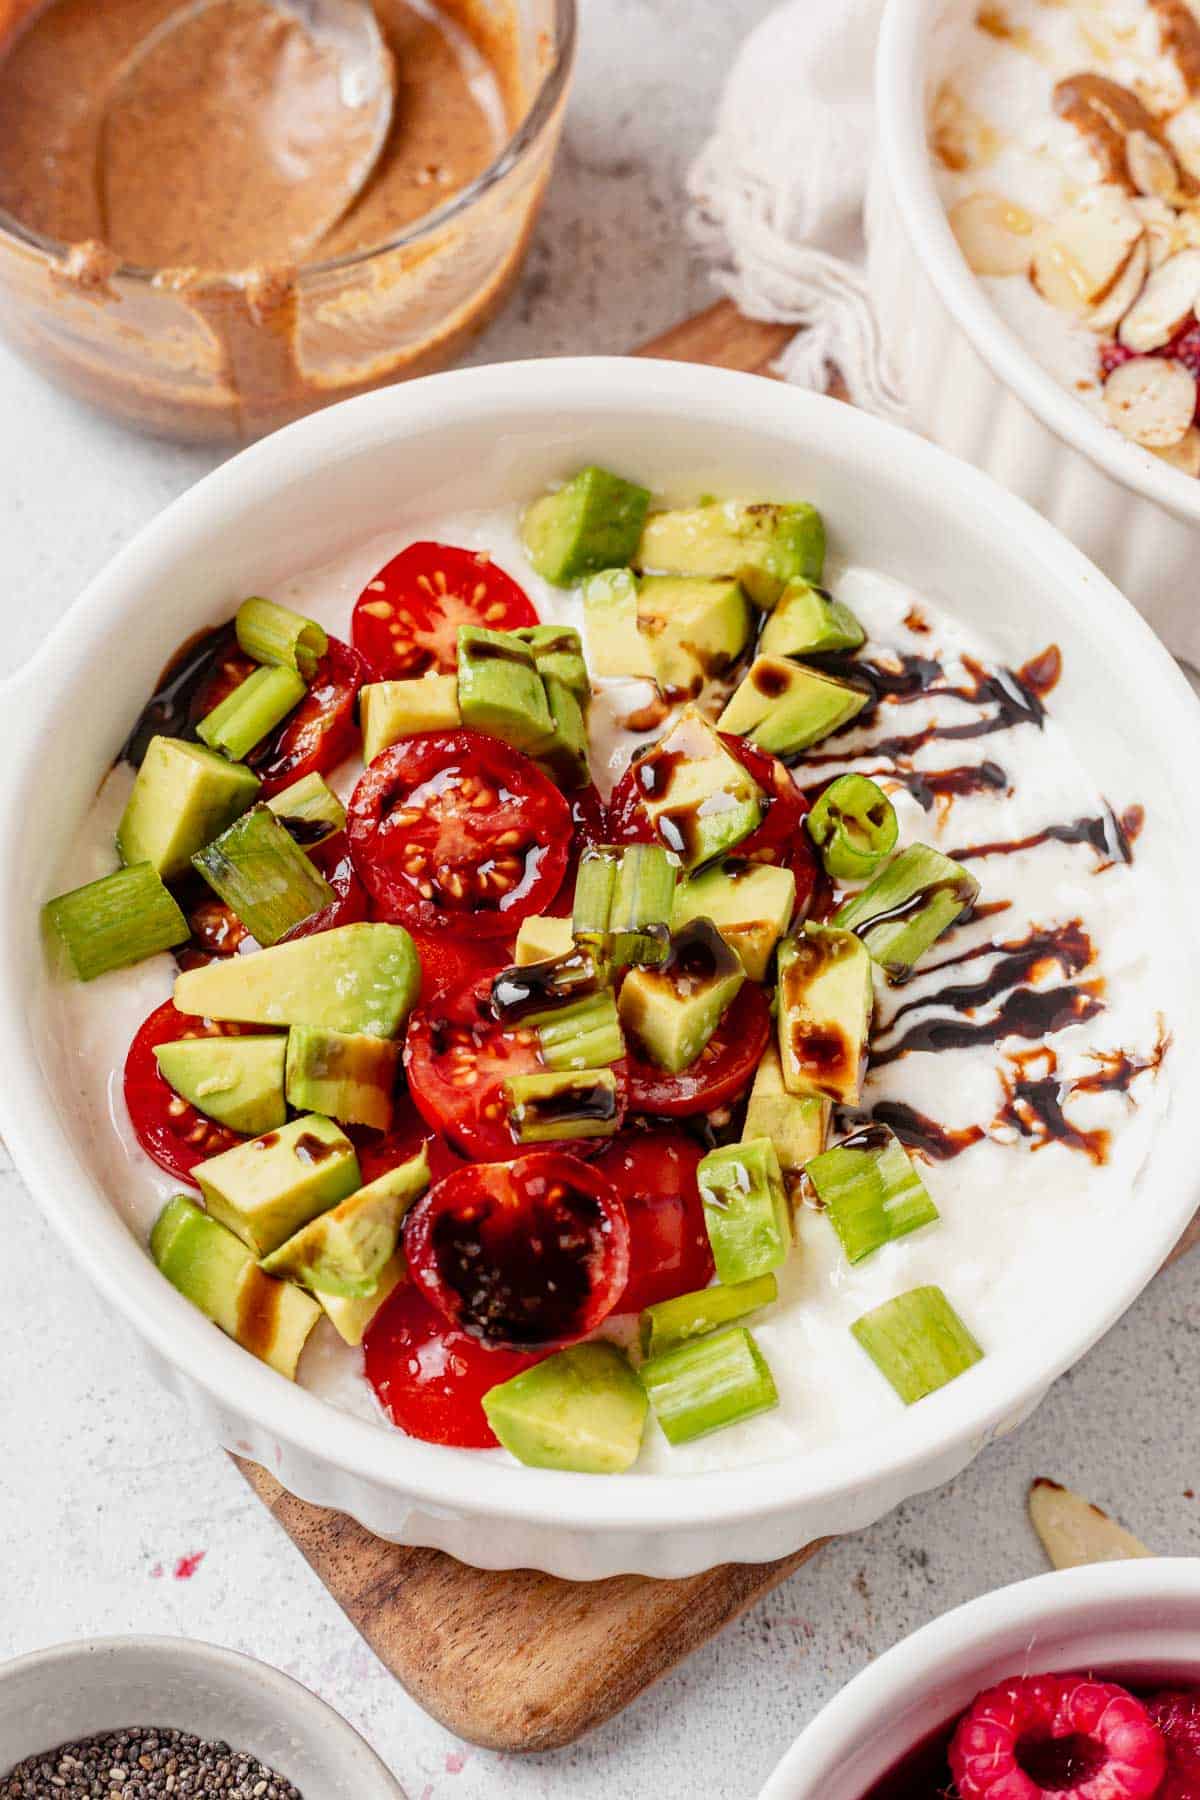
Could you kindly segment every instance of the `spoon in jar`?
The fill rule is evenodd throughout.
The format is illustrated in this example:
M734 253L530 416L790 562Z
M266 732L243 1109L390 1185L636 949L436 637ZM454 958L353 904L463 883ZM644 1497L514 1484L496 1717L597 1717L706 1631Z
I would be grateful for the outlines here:
M313 251L364 190L390 133L395 100L395 70L369 0L189 0L146 35L120 65L107 93L97 138L97 190L104 240L127 261L144 267L181 266L233 270L300 260Z

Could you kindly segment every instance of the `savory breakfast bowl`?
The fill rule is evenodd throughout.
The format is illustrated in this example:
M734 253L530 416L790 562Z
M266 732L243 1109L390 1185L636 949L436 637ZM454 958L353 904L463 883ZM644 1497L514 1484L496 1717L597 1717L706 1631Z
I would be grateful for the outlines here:
M1187 592L1200 520L1200 481L1126 438L1050 371L1002 314L964 258L949 223L930 146L930 107L961 35L977 14L965 0L889 0L880 33L876 64L878 141L868 206L869 267L872 289L913 425L984 470L1035 506L1101 567L1185 660L1200 663L1200 621L1178 595Z
M806 1728L763 1788L760 1800L865 1800L880 1779L902 1766L910 1752L949 1725L981 1691L1014 1676L1076 1671L1131 1684L1139 1690L1195 1688L1200 1682L1200 1559L1153 1558L1090 1565L1042 1575L982 1596L937 1619L891 1648L851 1681ZM897 1777L896 1795L934 1790Z
M168 509L97 580L6 691L4 824L10 851L0 883L0 1015L7 1066L0 1116L15 1161L76 1258L141 1340L156 1371L225 1446L264 1464L297 1496L351 1513L381 1537L435 1547L488 1567L534 1566L574 1579L631 1571L674 1577L725 1561L775 1559L817 1536L863 1527L906 1497L950 1479L995 1435L1019 1423L1053 1381L1115 1321L1162 1263L1197 1205L1194 1151L1183 1102L1196 1052L1200 970L1189 952L1189 898L1200 883L1200 822L1186 773L1200 764L1200 709L1171 658L1121 596L1051 527L987 479L924 442L839 404L747 377L675 364L600 359L499 366L442 376L357 401L294 426L229 463ZM1052 706L1090 780L1116 808L1146 805L1136 856L1170 922L1159 932L1169 986L1170 1090L1135 1178L1136 1206L1121 1204L1078 1240L1080 1280L1065 1282L1056 1256L1051 1303L959 1379L905 1411L893 1405L864 1431L801 1453L617 1478L531 1468L414 1440L292 1385L224 1338L162 1278L121 1216L123 1171L102 1153L77 1071L84 1044L63 1048L38 921L103 780L158 675L180 643L224 618L247 592L279 592L291 578L384 531L420 533L433 508L516 509L546 484L590 463L628 469L657 493L805 497L823 511L834 562L849 556L944 601L1014 668L1055 642L1063 654ZM807 1366L784 1371L803 1397ZM983 1238L967 1261L987 1263Z

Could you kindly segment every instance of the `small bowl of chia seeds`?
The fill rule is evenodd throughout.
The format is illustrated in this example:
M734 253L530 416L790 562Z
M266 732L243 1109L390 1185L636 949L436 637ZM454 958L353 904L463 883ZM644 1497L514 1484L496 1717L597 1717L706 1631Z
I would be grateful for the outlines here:
M361 1737L325 1703L288 1676L233 1651L176 1638L124 1637L57 1646L0 1665L0 1800L281 1800L404 1800L403 1791Z

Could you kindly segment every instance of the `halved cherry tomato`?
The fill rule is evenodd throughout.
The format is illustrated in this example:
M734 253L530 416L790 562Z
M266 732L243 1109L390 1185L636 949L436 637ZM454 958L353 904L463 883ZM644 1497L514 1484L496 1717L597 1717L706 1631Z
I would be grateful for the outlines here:
M543 909L559 888L571 843L570 805L542 772L526 757L479 731L422 734L396 743L376 757L357 784L349 809L349 838L355 866L376 902L394 919L425 932L454 925L477 938L511 935L524 917Z
M490 977L510 963L511 959L503 943L494 939L474 942L457 932L431 932L413 931L412 936L422 967L421 1002L427 1006L478 981L485 976Z
M493 1448L497 1443L479 1403L491 1388L525 1371L540 1360L539 1356L490 1348L447 1322L410 1281L396 1288L370 1325L364 1340L366 1378L395 1425L411 1436L429 1442L471 1449Z
M453 672L457 666L457 629L462 623L506 631L538 624L536 611L522 588L484 553L427 541L413 543L386 564L364 588L354 608L351 640L385 679L417 677L427 672Z
M124 1096L130 1118L142 1149L160 1166L178 1179L187 1181L195 1165L244 1141L243 1135L209 1119L175 1093L159 1072L154 1053L155 1046L187 1038L259 1033L260 1027L218 1022L180 1012L168 1000L151 1013L136 1033L127 1056L124 1071Z
M333 888L336 898L330 905L295 926L286 934L285 941L308 937L341 926L365 921L368 916L368 896L355 871L346 834L342 832L335 834L306 852Z
M715 1271L695 1171L704 1153L698 1142L678 1129L627 1131L604 1147L592 1166L612 1182L625 1207L630 1230L630 1274L615 1312L639 1312L646 1306L706 1287Z
M635 1046L627 1043L628 1103L630 1110L679 1117L710 1111L740 1093L751 1079L766 1047L770 1031L770 1012L759 986L746 981L735 998L698 1059L678 1074L669 1073L639 1054Z
M554 915L569 916L573 906L579 861L585 849L608 842L607 829L607 812L598 790L593 783L567 796L571 807L572 829L568 863L561 886L550 909Z
M507 1163L467 1167L441 1181L416 1203L405 1219L403 1242L412 1281L451 1324L493 1347L512 1349L547 1348L578 1340L604 1321L625 1288L629 1270L630 1234L624 1208L613 1184L573 1156L542 1149Z
M419 1113L407 1091L400 1089L395 1095L391 1128L385 1133L356 1125L344 1126L356 1149L363 1185L367 1185L415 1156L424 1145L428 1156L431 1183L461 1167L462 1161L444 1137L431 1129Z

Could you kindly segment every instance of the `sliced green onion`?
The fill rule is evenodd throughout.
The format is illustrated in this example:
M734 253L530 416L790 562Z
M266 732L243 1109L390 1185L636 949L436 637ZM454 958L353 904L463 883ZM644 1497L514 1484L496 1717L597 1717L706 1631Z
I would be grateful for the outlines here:
M245 654L260 664L280 666L294 670L307 681L312 679L319 661L328 651L328 637L324 630L313 621L261 597L247 599L240 607L236 617L236 632L239 645Z
M303 698L307 690L301 676L291 669L265 666L257 669L199 723L196 734L211 748L220 751L234 761L241 761Z
M666 850L658 845L632 845L623 851L611 906L612 957L617 966L662 964L668 955L677 868Z
M714 1334L685 1343L642 1364L639 1373L663 1433L672 1445L682 1444L764 1412L778 1404L778 1394L772 1374L748 1328L733 1325Z
M621 854L620 848L597 846L587 848L580 859L572 918L572 930L576 941L606 950L610 942L610 920Z
M312 847L346 828L346 814L344 806L319 773L312 772L266 801L266 805L281 821L294 841L304 847Z
M791 1246L791 1214L778 1159L771 1140L762 1138L745 1143L723 1146L708 1153L697 1167L697 1179L716 1270L721 1282L732 1285L757 1278L782 1265Z
M187 921L152 864L146 861L123 869L50 900L43 908L43 920L65 957L72 974L87 982L109 971L126 967L185 942L191 934Z
M263 804L243 815L221 835L192 858L194 867L264 948L273 946L295 926L337 900L333 889L291 837L280 819Z
M778 1296L777 1280L772 1272L755 1279L730 1285L718 1285L653 1304L641 1312L639 1324L641 1349L644 1357L652 1358L694 1338L703 1336L737 1321L775 1301Z
M854 1336L905 1403L910 1405L950 1382L983 1358L983 1351L940 1288L933 1285L914 1288L871 1310L850 1325Z
M869 877L895 846L898 834L898 820L892 803L876 783L861 774L851 773L839 777L826 788L806 817L807 830L818 850L826 873L837 880L855 880Z
M873 960L897 983L907 979L917 961L954 922L973 905L979 894L979 883L966 869L929 845L911 845L883 867L865 889L844 903L834 916L833 925L854 931L864 942Z
M804 1171L833 1226L850 1263L857 1263L884 1245L936 1221L940 1215L913 1162L894 1133L885 1126L871 1124L809 1161Z
M515 1076L503 1082L510 1123L519 1142L530 1143L613 1135L618 1128L620 1112L615 1077L609 1067L586 1070Z
M548 1068L555 1071L593 1069L609 1065L625 1055L625 1046L612 989L606 989L585 997L568 1006L525 1019L522 1028L536 1031L542 1059Z

